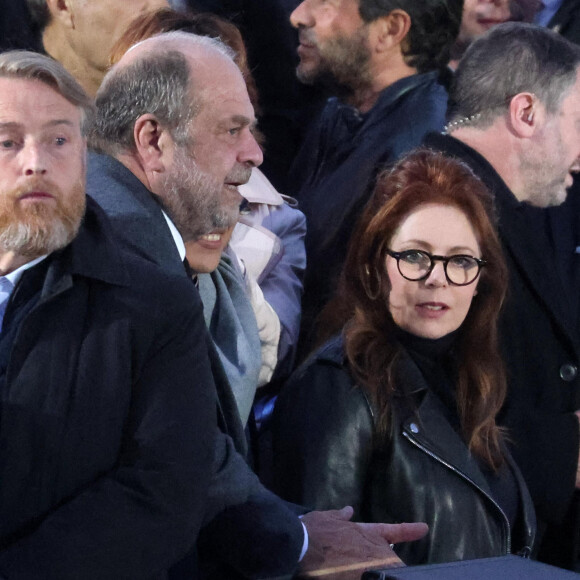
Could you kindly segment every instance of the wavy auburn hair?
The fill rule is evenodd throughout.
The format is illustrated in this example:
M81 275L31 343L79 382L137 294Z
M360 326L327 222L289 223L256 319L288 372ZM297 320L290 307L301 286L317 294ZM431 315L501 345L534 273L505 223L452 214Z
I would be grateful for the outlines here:
M497 320L507 290L507 270L494 224L492 198L483 184L464 163L429 150L422 149L409 154L392 169L379 176L373 196L360 220L351 240L337 298L328 308L343 315L346 356L355 375L379 408L379 429L386 433L391 400L395 389L394 372L401 350L395 338L395 325L389 310L390 284L386 269L387 250L394 234L408 215L425 204L441 204L457 208L465 214L473 229L487 265L482 269L478 285L478 292L462 325L456 346L458 365L456 392L457 407L463 435L471 451L495 470L504 462L501 447L501 430L494 421L504 401L506 390L506 378L498 346Z

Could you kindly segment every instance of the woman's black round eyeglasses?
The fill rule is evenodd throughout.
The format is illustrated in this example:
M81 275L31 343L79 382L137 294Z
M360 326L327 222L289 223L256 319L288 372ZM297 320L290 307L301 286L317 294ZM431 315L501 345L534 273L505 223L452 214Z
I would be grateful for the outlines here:
M399 252L387 250L388 254L397 260L397 266L401 276L410 281L418 281L426 279L431 273L437 260L443 262L445 275L449 283L459 286L464 286L473 283L479 275L482 267L486 265L486 261L472 256L460 254L449 256L434 255L422 250L411 249Z

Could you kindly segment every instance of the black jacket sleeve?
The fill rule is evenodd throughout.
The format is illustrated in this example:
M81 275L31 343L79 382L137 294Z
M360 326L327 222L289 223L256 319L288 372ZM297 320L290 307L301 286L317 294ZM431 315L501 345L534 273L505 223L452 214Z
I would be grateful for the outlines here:
M355 510L355 520L360 512L366 480L372 453L373 420L370 406L361 390L355 387L351 377L346 369L325 361L314 361L305 369L299 371L282 391L277 402L273 420L273 466L274 490L287 500L299 503L313 509L338 509L350 504Z

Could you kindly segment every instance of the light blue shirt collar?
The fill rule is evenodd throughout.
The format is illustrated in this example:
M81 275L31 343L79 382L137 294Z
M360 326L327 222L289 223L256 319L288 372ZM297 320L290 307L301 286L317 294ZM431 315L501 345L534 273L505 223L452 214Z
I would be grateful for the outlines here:
M10 281L13 287L16 285L25 271L33 267L48 257L48 253L35 259L21 266L15 270L4 276L8 281Z

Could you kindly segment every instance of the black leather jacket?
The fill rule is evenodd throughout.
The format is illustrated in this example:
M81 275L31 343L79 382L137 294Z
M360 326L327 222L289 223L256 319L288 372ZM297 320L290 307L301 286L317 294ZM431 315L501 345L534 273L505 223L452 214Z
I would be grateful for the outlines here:
M529 556L533 548L536 524L533 506L521 474L506 450L507 463L517 483L520 504L517 528L512 530L504 513L492 496L487 480L461 438L446 420L442 402L429 389L420 371L410 357L403 356L397 372L397 395L394 400L390 434L378 444L375 429L375 411L363 391L356 386L343 355L342 341L339 337L326 345L298 371L279 397L273 420L274 490L286 499L317 509L336 509L350 504L355 508L355 520L371 522L425 521L431 530L425 539L397 546L398 555L409 565L497 556L514 552Z

